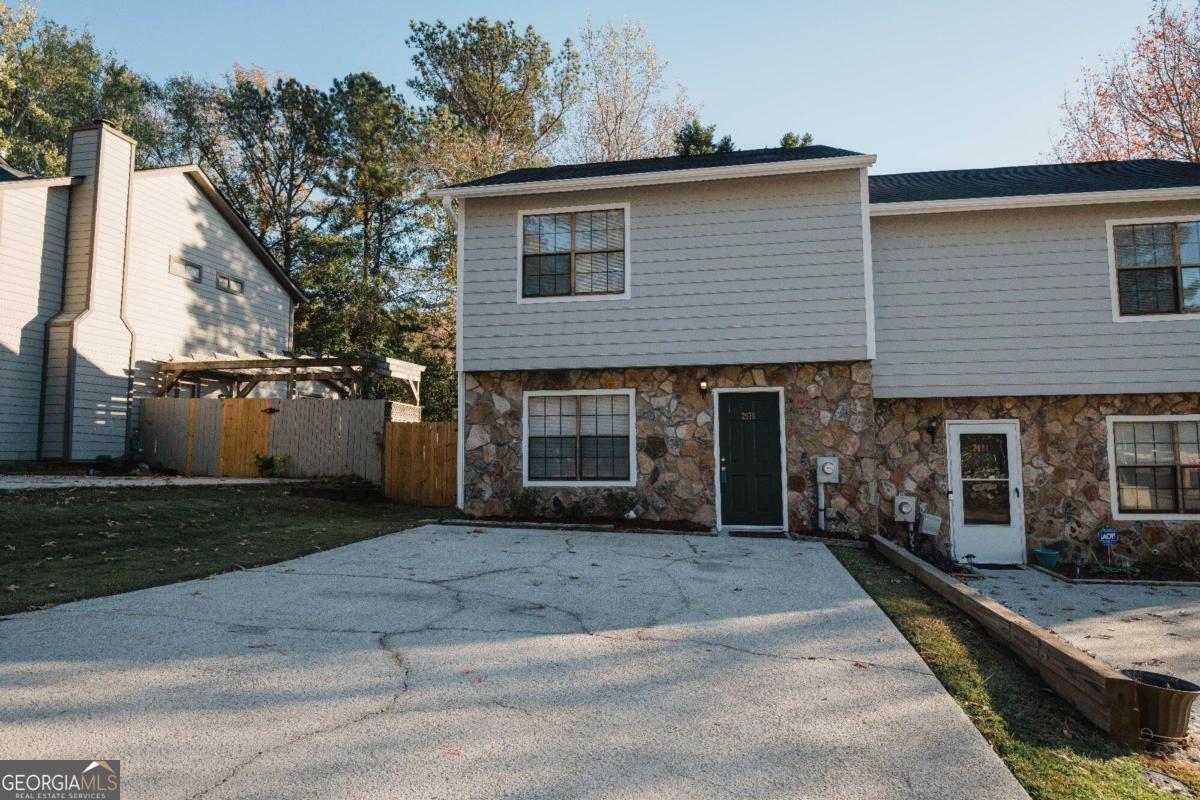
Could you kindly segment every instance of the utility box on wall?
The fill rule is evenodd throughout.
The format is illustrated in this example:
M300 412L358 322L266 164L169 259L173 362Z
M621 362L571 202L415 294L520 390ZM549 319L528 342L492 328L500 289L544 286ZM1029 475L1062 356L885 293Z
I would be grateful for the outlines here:
M836 456L817 456L816 461L817 483L840 483L840 476L839 463Z

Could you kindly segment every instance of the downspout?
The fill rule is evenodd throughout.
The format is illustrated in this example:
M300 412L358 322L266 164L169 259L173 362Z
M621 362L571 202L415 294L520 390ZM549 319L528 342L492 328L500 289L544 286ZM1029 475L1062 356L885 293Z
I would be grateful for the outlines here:
M125 451L127 456L132 455L130 429L133 415L136 346L137 336L126 315L126 309L128 290L128 279L129 257L132 223L133 183L136 155L136 142L130 146L130 156L129 175L127 187L127 204L125 222L125 235L122 270L122 286L119 313L120 320L130 335L129 354L127 372L127 384L125 428Z
M457 391L456 504L459 511L463 511L465 506L465 390L462 351L462 322L464 245L465 241L465 226L462 218L465 214L465 203L462 207L462 217L454 210L452 195L443 195L442 204L447 216L455 227L457 240L455 262L456 270L455 319L456 345L455 358Z

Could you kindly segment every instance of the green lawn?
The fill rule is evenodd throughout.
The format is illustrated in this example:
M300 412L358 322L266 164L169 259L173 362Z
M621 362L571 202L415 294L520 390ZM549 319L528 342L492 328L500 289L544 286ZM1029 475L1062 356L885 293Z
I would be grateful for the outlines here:
M967 617L911 577L868 551L831 547L834 554L905 635L1032 797L1077 800L1178 797L1154 787L1145 776L1147 768L1163 772L1200 791L1200 771L1142 755L1112 741L1061 700L1031 671Z
M444 516L447 510L414 507L390 502L352 502L308 496L297 485L220 486L219 487L88 489L0 494L0 614L186 580L293 558L409 527L417 520Z

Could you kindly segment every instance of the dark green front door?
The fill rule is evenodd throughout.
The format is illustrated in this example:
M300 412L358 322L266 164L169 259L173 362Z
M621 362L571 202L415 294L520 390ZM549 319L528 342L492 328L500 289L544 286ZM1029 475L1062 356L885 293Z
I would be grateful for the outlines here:
M721 521L723 527L748 526L779 526L783 524L779 404L779 394L774 392L718 393L719 437L719 466Z

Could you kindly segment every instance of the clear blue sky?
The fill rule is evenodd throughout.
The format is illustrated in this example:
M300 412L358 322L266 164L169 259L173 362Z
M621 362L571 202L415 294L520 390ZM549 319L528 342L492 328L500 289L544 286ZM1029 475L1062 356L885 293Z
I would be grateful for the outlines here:
M596 22L638 19L644 23L671 73L703 107L702 117L744 148L772 145L786 129L811 131L817 142L878 154L876 173L1048 161L1064 90L1076 82L1080 68L1125 45L1148 13L1148 0L976 0L819 2L610 2L590 4L543 0L512 2L332 2L328 0L165 2L161 0L42 0L39 11L60 23L90 28L102 47L111 48L139 71L158 77L186 71L216 78L234 63L259 64L321 87L347 72L369 70L400 87L411 74L411 55L404 43L409 19L442 19L451 25L475 14L530 24L555 44L576 33L590 12Z

